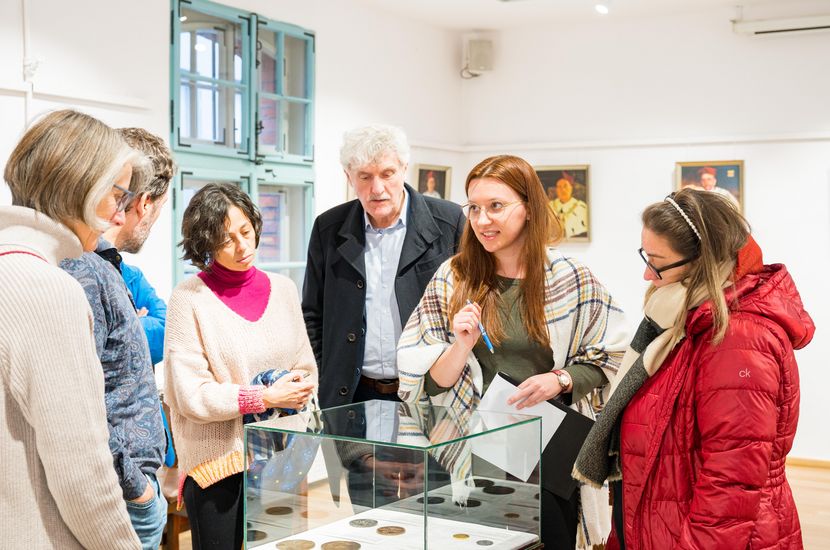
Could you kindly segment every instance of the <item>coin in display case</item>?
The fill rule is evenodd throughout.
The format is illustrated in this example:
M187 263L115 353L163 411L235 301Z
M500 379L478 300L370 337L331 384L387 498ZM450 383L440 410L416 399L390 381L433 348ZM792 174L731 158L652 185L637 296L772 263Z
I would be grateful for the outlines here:
M428 504L440 504L446 501L443 497L435 496L428 496L426 500ZM421 497L417 499L417 503L422 504L424 503L424 499L425 498Z
M377 531L378 534L386 536L395 536L403 534L406 532L405 528L397 526L384 526L378 528Z
M259 541L264 539L268 536L265 532L258 530L252 529L247 531L247 541Z
M309 550L315 547L315 543L312 541L301 539L294 539L280 542L279 541L276 545L277 550Z
M359 543L351 541L334 541L321 544L321 550L357 550L361 548L361 546Z
M488 487L494 485L494 481L487 479L476 478L475 480L474 478L474 483L475 487L479 488Z
M279 516L291 514L294 510L290 507L286 506L275 506L267 508L264 512L269 515Z
M491 540L487 539L484 539L476 541L476 544L480 546L491 546L495 543Z
M457 533L452 535L453 539L464 540L468 539L471 537L467 534L463 533Z
M365 518L360 518L349 521L349 525L353 527L362 528L374 527L378 524L377 520Z

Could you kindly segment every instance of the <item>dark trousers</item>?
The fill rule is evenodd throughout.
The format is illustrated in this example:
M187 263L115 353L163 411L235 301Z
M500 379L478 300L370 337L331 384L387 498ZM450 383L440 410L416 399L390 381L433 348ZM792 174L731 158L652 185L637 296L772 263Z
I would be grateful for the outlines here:
M244 528L244 514L242 498L243 488L243 473L230 476L202 490L190 476L186 478L183 490L183 498L191 528L193 550L211 549L220 550L237 550L242 547Z
M575 489L570 499L564 499L543 488L541 494L541 537L545 550L574 550L576 543L576 535L578 524L579 488Z

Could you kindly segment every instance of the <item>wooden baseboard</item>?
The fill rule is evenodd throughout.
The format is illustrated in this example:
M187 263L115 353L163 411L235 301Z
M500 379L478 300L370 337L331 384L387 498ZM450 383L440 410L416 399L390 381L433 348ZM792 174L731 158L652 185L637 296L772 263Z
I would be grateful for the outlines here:
M786 462L788 466L803 467L815 468L830 469L830 461L826 460L804 458L792 457L787 457Z

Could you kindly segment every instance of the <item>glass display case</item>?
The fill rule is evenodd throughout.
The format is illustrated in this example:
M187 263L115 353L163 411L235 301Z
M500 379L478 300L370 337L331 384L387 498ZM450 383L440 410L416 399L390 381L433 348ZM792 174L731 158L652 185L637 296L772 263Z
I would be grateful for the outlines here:
M247 549L369 549L393 545L396 550L460 548L527 549L539 547L541 423L540 417L485 412L385 401L368 402L275 418L246 425L245 510Z

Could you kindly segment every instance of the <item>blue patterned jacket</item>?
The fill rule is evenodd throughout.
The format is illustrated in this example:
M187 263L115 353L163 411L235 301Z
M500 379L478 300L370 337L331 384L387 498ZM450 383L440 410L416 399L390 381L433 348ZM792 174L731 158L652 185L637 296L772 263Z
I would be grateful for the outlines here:
M122 277L111 264L92 251L75 260L65 260L59 265L82 285L91 307L94 318L94 334L97 353L101 361L105 380L105 401L110 433L109 444L125 500L132 500L141 496L147 485L146 474L156 474L162 463L165 451L166 440L160 412L160 405L147 340ZM112 245L100 238L97 250L111 249Z

